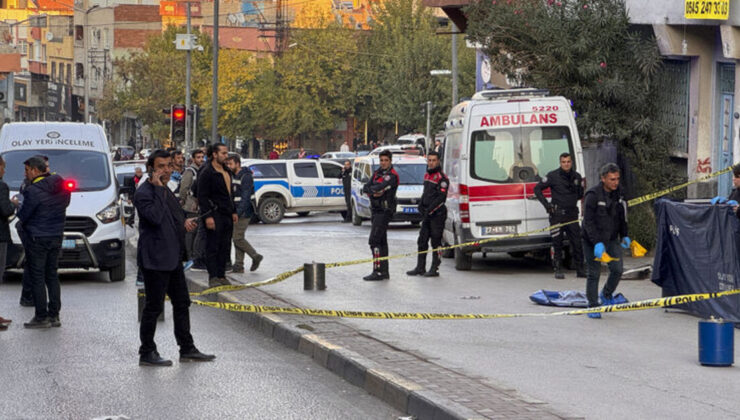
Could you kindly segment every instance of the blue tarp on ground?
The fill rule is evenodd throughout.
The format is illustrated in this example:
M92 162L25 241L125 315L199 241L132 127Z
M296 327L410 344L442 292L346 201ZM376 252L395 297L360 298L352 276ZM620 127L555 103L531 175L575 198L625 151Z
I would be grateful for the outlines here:
M657 244L651 280L662 288L662 296L668 296L697 293L706 293L731 290L739 287L738 279L740 275L740 222L729 205L708 205L673 202L663 199L656 202L655 207L658 221L657 232ZM735 322L740 321L740 294L721 298L676 306L706 318L711 315Z
M549 306L570 307L582 307L584 308L588 306L588 301L584 292L578 291L557 291L539 290L531 295L530 299L537 304ZM621 293L617 293L614 297L614 304L628 303L628 301Z

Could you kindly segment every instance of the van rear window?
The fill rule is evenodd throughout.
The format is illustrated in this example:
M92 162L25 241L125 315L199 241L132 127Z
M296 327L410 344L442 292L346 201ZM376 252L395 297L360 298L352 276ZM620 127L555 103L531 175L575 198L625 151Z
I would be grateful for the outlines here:
M25 177L25 168L23 162L35 155L42 155L48 157L50 171L58 174L65 179L76 181L75 191L98 191L106 188L111 184L110 170L108 164L108 157L105 153L76 150L61 150L51 149L49 150L33 150L11 151L4 153L3 157L6 163L6 171L3 179L8 185L11 190L18 191Z
M399 177L400 185L420 185L424 183L424 178L427 168L427 164L401 164L393 166ZM377 164L372 167L373 172L380 168Z
M473 178L502 183L537 182L549 172L559 167L559 155L564 152L573 153L572 142L569 128L564 126L553 127L515 127L491 130L481 130L473 132L471 138L471 170Z
M253 172L253 178L257 179L266 178L287 178L287 172L285 163L268 163L266 164L259 164L251 165L250 168Z

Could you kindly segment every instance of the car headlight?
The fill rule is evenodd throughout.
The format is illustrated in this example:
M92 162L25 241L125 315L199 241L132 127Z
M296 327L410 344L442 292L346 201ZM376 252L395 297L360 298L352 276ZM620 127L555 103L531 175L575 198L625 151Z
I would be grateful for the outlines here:
M114 202L96 214L97 218L104 224L115 222L120 220L120 209L119 205L115 202Z

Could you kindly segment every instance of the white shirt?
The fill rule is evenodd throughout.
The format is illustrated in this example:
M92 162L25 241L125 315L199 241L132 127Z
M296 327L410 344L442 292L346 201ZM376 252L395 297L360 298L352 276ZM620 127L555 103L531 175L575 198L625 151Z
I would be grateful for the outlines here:
M343 152L349 152L349 146L345 143L343 143L340 148L340 151Z

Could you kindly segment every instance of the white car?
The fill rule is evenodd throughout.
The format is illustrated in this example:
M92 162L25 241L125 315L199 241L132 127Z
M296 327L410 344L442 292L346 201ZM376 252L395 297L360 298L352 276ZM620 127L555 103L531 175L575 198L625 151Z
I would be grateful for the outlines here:
M242 164L252 169L255 186L256 214L263 223L277 223L281 221L286 211L295 212L302 216L306 215L311 211L346 211L346 207L341 177L342 165L332 161L308 159L278 160L264 160L244 159Z
M381 146L374 149L369 153L369 156L378 156L381 152L386 150L390 151L394 155L403 155L420 156L424 156L424 151L422 147L417 145L399 145L391 145Z
M334 151L336 152L330 152L324 153L321 157L321 159L354 159L356 156L356 154L352 152L340 152Z

